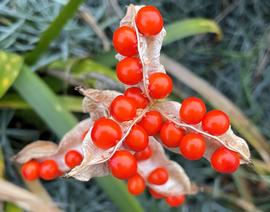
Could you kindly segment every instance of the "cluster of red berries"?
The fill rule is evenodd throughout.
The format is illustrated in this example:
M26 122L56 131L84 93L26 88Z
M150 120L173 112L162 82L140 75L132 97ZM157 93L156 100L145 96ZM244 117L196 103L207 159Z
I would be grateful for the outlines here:
M44 180L53 180L62 175L63 174L59 167L57 160L50 159L46 159L46 160L39 161L35 160L31 160L23 164L21 168L21 173L25 180L31 181L36 180L40 178ZM81 153L76 150L70 150L65 153L64 158L65 163L67 167L71 169L81 164L83 157ZM88 130L84 132L82 136L82 141L86 135L88 131Z

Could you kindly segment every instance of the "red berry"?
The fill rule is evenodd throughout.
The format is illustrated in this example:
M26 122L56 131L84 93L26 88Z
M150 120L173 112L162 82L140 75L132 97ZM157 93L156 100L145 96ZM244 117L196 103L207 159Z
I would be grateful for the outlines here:
M182 105L179 112L180 119L189 124L198 124L203 118L206 112L206 107L204 103L200 98L194 97L189 97L183 100Z
M111 171L113 176L120 179L127 179L133 176L137 173L137 163L136 159L129 151L123 150L117 150L114 155L110 158L109 163L109 167Z
M124 26L120 27L114 32L113 37L113 43L115 50L119 53L124 56L130 57L135 55L138 53L137 46L137 38L136 33L133 28L127 26Z
M134 151L143 151L148 145L148 135L144 129L140 126L138 125L134 125L126 138L125 143L127 146L129 148Z
M161 15L159 11L156 7L152 6L143 6L138 12L136 16L136 24L140 32L141 33L146 36L152 36L157 34L162 30L163 26L163 20Z
M207 112L203 118L202 123L202 129L207 132L213 135L217 135L216 136L224 134L229 128L230 124L230 120L228 116L223 111L217 110L214 110Z
M118 79L123 83L127 85L134 85L138 83L142 80L143 76L142 69L141 61L137 58L132 57L128 57L118 62L118 63L116 67L116 71Z
M160 136L162 143L169 147L178 147L182 138L185 134L185 132L183 129L179 128L173 123L169 121L166 121L163 125L160 131Z
M153 198L154 196L155 199L159 199L164 198L164 195L160 194L152 189L150 188L149 187L149 191Z
M185 202L185 197L184 195L181 195L177 196L170 196L166 197L165 201L166 201L169 206L173 207L177 207L181 205Z
M120 140L122 136L122 132L120 126L114 121L110 119L105 118L101 118L97 120L94 123L91 133L91 137L94 144L98 147L104 149L108 149L116 145L116 143Z
M134 155L137 161L140 161L149 159L152 155L152 151L150 147L148 146L143 150L135 153Z
M193 133L189 133L185 135L180 142L179 149L182 154L186 159L193 160L198 160L202 158L205 152L206 148L206 144L204 138L199 134Z
M68 151L65 155L65 162L68 167L73 168L81 164L81 163L83 159L82 155L77 151L75 150L72 150Z
M27 162L21 167L21 173L24 178L25 179L29 181L31 181L35 180L39 178L40 164L39 162L34 160L31 160Z
M132 120L136 115L136 104L134 100L128 97L121 95L119 96L117 96L112 102L110 106L110 113L113 117L115 119L120 122Z
M225 147L219 147L212 155L211 160L211 164L214 169L218 172L223 173L230 174L236 171L238 168L240 164L240 157L239 153L235 152L230 150Z
M160 130L161 129L163 120L161 115L160 112L156 111L150 111L145 114L145 115L138 124L143 127L149 136L152 136L157 134Z
M149 101L147 97L145 96L144 95L140 88L134 87L130 87L132 88L128 88L124 93L124 95L128 97L133 99L136 103L136 107L138 108L142 108L142 109L146 107L149 103Z
M82 142L83 141L89 131L89 129L86 129L83 133L81 137Z
M44 179L45 180L52 180L56 178L60 175L60 171L58 167L58 163L57 165L56 161L52 160L46 160L42 162L41 161L40 168L40 178Z
M161 99L167 97L172 91L173 87L173 83L171 79L167 74L163 73L158 73L158 72L150 75L149 79L149 83L148 87L150 96L155 99Z
M149 174L149 175L147 179L149 183L157 185L161 185L166 183L168 179L169 178L168 173L166 169L162 167L160 167L155 169Z
M145 184L144 180L141 175L137 174L136 175L128 179L128 190L131 194L135 195L139 195L144 192L145 188Z

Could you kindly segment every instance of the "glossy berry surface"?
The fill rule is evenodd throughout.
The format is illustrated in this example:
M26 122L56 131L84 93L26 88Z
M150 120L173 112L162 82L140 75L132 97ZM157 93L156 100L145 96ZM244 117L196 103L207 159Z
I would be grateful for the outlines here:
M156 7L152 6L143 6L138 12L135 19L139 32L146 36L153 36L157 34L162 30L163 26L163 20L161 15L159 11Z
M162 126L163 121L162 116L159 111L150 111L145 114L145 115L138 124L143 127L149 136L152 136L158 134Z
M124 26L120 27L114 32L113 37L113 43L115 50L119 53L124 56L130 57L135 55L138 53L137 46L137 38L136 33L133 28L127 26Z
M178 207L184 203L185 201L185 196L183 195L179 195L177 196L173 196L165 197L167 198L165 200L167 204L172 207Z
M70 168L73 168L81 164L81 163L83 159L82 154L75 150L71 150L69 151L65 154L65 161L66 165Z
M160 131L160 136L162 143L166 145L168 147L178 147L182 138L185 134L185 131L182 129L176 126L175 125L174 123L167 121L163 124L163 125Z
M128 191L132 194L137 196L138 195L139 195L144 192L145 188L145 184L144 180L141 175L137 174L132 177L128 179Z
M110 113L113 117L115 119L120 122L132 120L136 115L136 102L132 99L128 97L121 95L119 96L117 96L112 102L110 106Z
M138 125L134 125L128 135L125 140L125 145L126 143L127 147L134 151L143 151L148 145L149 140L148 139L148 135L144 129L140 126Z
M123 150L117 150L114 155L110 158L109 163L109 167L113 176L120 179L127 179L133 176L137 173L137 163L136 159L129 151Z
M173 87L173 83L171 79L167 74L163 73L158 73L158 72L150 75L149 79L149 83L148 87L150 96L155 99L161 99L167 97L172 91Z
M164 198L164 195L160 194L154 190L150 188L149 187L149 192L153 198L158 199Z
M222 111L218 110L213 110L206 113L202 121L202 129L207 132L213 135L217 135L216 136L224 134L229 128L230 124L230 120L227 114Z
M185 158L191 160L198 160L202 158L205 152L206 148L206 144L204 138L200 134L192 133L187 133L182 139L179 146L180 151Z
M161 167L154 169L149 175L147 179L149 183L157 185L161 185L166 183L169 177L168 173L166 169L162 167Z
M58 167L58 163L57 165L56 161L52 160L46 160L40 163L40 178L44 179L45 180L52 180L56 178L60 175L60 171Z
M142 80L143 76L142 70L142 66L139 58L132 57L128 57L126 58L125 58L119 62L118 63L116 67L116 73L119 80L123 83L127 85L134 85L138 83Z
M136 87L130 87L132 88L128 88L124 93L124 95L134 100L136 104L137 109L138 108L142 108L142 109L146 107L149 103L149 102L148 98L144 95L141 89Z
M94 144L98 147L103 149L107 149L112 147L120 140L122 136L122 132L120 126L114 121L110 119L105 118L101 118L97 120L94 123L91 133L91 137Z
M82 142L84 140L86 136L89 131L89 129L86 129L83 133L81 137Z
M235 152L230 150L225 147L220 147L212 154L211 159L211 164L214 169L218 172L228 174L230 174L236 171L238 168L240 164L240 157L239 153Z
M38 161L33 160L26 162L21 168L21 173L24 178L25 179L29 181L31 181L35 180L39 178L40 167L40 163Z
M204 103L200 98L194 97L189 97L183 100L182 105L179 112L180 119L186 123L191 124L198 124L203 118L206 112L206 107Z
M150 147L148 145L144 150L136 152L134 155L137 161L141 161L149 159L152 155L152 151Z

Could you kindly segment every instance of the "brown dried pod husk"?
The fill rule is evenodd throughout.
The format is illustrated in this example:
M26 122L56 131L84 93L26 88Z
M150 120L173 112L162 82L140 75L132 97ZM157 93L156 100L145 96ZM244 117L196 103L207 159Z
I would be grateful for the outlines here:
M38 141L31 143L25 147L16 155L13 158L14 161L21 164L33 159L40 161L47 159L55 159L58 164L60 170L64 172L69 170L64 161L64 156L67 151L72 150L76 150L82 154L81 146L82 142L81 138L83 133L90 128L92 123L91 119L85 119L79 123L64 136L58 145L50 141Z
M165 118L171 121L180 127L185 129L188 132L194 132L199 133L205 137L207 147L204 156L206 159L210 160L212 154L215 150L221 146L225 146L227 148L231 150L239 153L241 157L241 164L250 163L250 153L249 148L246 141L238 136L234 134L233 130L230 128L223 134L219 136L215 136L203 131L201 127L201 123L194 125L187 124L183 122L179 119L179 111L181 107L180 103L173 101L169 101L165 102L160 102L155 105L155 109L159 111ZM179 148L169 148L165 146L168 150L179 153Z
M144 178L148 186L159 193L166 196L174 196L182 194L196 194L198 191L198 187L194 184L190 182L190 180L181 166L177 163L173 161L168 159L161 144L153 137L149 137L149 146L152 151L152 155L148 160L138 161L138 171ZM165 184L161 185L154 185L147 182L147 178L154 169L159 167L163 167L168 170L169 178Z

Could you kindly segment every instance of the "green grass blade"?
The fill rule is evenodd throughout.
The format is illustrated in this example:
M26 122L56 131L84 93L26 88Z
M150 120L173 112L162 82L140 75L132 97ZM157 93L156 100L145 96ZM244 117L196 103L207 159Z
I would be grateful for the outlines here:
M187 19L182 21L178 21L168 25L165 28L167 32L166 36L164 40L163 45L166 45L178 40L182 39L186 37L204 33L215 33L217 37L217 40L221 40L223 35L222 36L222 32L220 28L215 21L207 19L199 18L193 18L191 19Z
M20 74L14 84L15 88L20 94L31 106L41 117L55 134L59 137L61 137L77 123L75 117L70 113L67 110L60 102L54 94L44 82L37 76L27 67L23 66ZM110 177L101 180L97 179L98 184L102 187L118 208L122 211L127 211L126 209L137 211L139 212L143 210L138 201L133 197L124 192L124 188L125 186L123 182L117 181ZM114 197L118 195L118 198Z
M127 187L124 183L119 180L114 178L110 176L108 176L104 177L96 178L95 181L99 183L99 184L104 190L107 195L115 202L133 202L134 197L128 192ZM131 205L127 204L123 204L121 208L120 207L120 211L125 212L127 211L132 212L139 212L144 211L139 204L133 204ZM117 191L116 192L115 187L117 187ZM124 197L125 199L122 198Z
M13 109L18 110L24 110L31 109L31 106L23 99L20 96L16 95L6 95L0 99L0 109L3 108ZM69 111L76 112L82 112L82 108L81 104L83 99L82 97L68 96L57 96L58 101L59 101L64 105L66 105L66 107Z
M23 66L21 71L14 84L14 86L17 91L31 106L46 123L51 130L59 137L61 137L70 129L75 125L77 121L75 117L63 106L57 97L53 94L48 86L34 73L26 66Z
M17 54L2 52L4 51L0 51L0 98L4 95L9 88L11 86L18 75L22 66L23 62L22 58L16 55Z
M63 8L55 19L50 25L47 29L47 30L43 32L37 45L31 52L26 55L26 63L31 65L35 63L48 48L50 44L60 33L62 29L68 21L70 19L71 19L80 5L84 0L70 0Z

